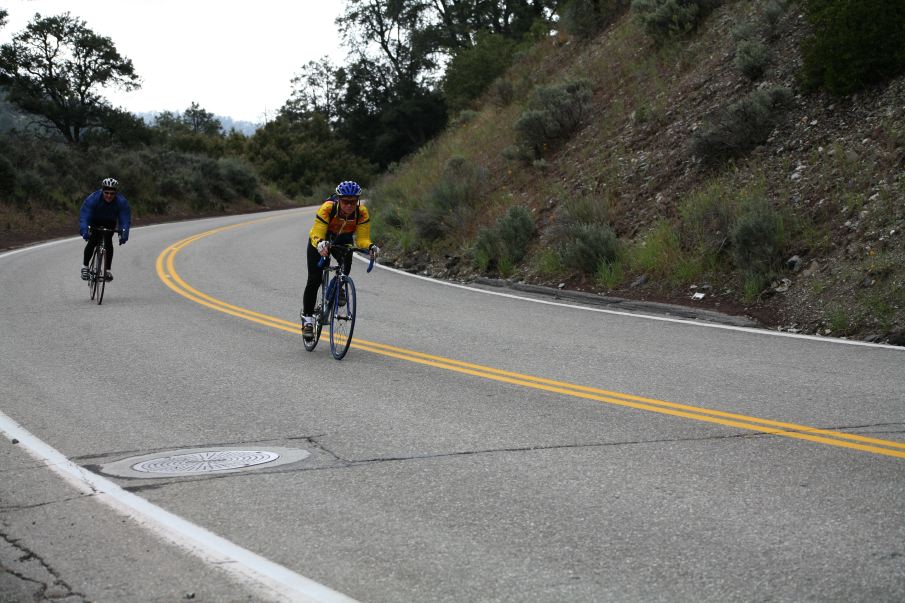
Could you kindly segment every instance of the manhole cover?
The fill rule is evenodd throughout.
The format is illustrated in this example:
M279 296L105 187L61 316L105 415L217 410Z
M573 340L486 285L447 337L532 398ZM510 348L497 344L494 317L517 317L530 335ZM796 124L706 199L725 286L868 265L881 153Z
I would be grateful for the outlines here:
M102 465L100 470L105 474L123 477L144 478L180 477L253 470L259 468L268 468L300 461L311 455L307 450L268 446L266 450L241 450L225 448L188 449L161 452L125 459Z
M279 458L279 454L269 451L221 450L217 450L158 458L140 462L133 465L132 469L140 472L157 473L201 473L214 472L247 467L271 462Z

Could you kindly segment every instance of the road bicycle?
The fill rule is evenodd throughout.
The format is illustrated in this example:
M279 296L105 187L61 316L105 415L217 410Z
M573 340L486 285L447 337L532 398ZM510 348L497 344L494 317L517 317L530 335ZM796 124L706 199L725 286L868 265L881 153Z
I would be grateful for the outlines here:
M318 267L322 269L322 281L319 289L320 299L314 310L313 318L314 322L312 339L303 339L305 349L309 352L314 350L319 340L323 327L329 323L331 352L335 359L340 360L345 356L351 344L356 319L357 303L356 292L353 280L342 272L343 261L332 265L333 252L338 251L342 257L347 253L368 252L370 250L341 244L331 244L328 255L319 261ZM372 255L367 270L368 274L372 270L375 260Z
M106 284L107 280L105 276L106 256L107 251L104 239L104 236L100 236L89 263L89 273L88 283L90 295L90 300L96 300L98 305L102 304ZM117 230L100 227L89 227L89 236L94 233L111 233L115 232L122 236L121 230Z

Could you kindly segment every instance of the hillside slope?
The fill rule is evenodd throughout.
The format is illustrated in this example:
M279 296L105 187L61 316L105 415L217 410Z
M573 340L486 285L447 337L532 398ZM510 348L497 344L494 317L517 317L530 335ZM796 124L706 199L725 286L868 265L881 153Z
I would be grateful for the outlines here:
M802 92L798 83L801 65L800 42L808 34L804 18L794 2L767 25L766 2L730 2L712 13L691 38L657 48L629 13L591 42L556 35L523 56L506 76L515 92L512 103L499 102L492 90L476 110L460 117L460 123L382 180L374 192L377 239L384 239L389 256L401 267L465 281L481 274L620 297L686 304L754 318L769 328L905 344L905 78L846 98ZM516 138L513 125L526 108L533 88L579 78L590 80L594 94L581 128L563 145L532 164L504 157ZM728 162L706 162L692 152L694 135L712 127L721 111L761 90L790 91L764 142ZM551 250L561 244L563 215L575 198L593 199L620 240L624 253L605 273L587 274L549 261ZM748 203L769 205L781 242L769 270L756 277L732 264L729 225L719 217ZM495 221L513 204L528 208L538 232L525 257L510 270L479 269L472 256L479 228ZM431 214L431 202L456 163L470 165L481 176L477 198L456 209L439 237L428 241L418 227L419 215ZM751 32L770 49L771 57L763 74L753 81L738 69L736 57L741 31Z

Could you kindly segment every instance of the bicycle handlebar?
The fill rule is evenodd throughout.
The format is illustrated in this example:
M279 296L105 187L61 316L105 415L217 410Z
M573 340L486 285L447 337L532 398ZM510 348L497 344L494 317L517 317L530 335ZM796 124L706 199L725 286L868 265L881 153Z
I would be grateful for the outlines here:
M336 244L328 243L328 248L336 248L348 250L354 252L370 253L370 249L365 248L361 248L343 244ZM329 261L329 252L328 255L321 258L318 263L318 268L323 269ZM366 272L370 273L372 271L376 258L372 255Z
M121 235L122 233L122 229L113 229L102 227L88 226L89 232L93 231L102 232L114 232Z

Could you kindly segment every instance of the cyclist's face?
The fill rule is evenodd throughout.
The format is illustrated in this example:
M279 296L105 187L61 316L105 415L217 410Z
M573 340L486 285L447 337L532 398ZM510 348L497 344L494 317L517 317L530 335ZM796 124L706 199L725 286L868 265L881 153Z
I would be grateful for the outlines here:
M116 195L116 191L111 189L104 189L102 192L102 197L105 202L111 202L115 199Z
M345 215L353 213L357 204L358 200L356 197L340 197L339 201L341 212Z

